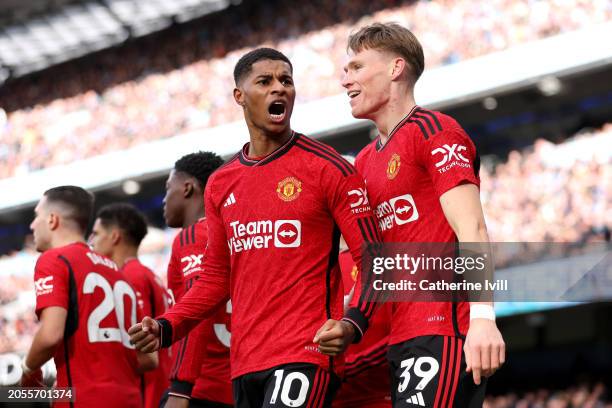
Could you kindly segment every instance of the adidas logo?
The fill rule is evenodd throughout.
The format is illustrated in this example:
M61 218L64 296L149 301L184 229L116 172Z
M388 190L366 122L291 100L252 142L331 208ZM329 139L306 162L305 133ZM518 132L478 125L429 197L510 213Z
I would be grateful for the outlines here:
M223 206L223 207L227 207L236 203L236 201L235 197L233 193L231 193L226 200Z
M406 403L424 407L426 406L421 392L418 392L418 393L407 399L406 398Z

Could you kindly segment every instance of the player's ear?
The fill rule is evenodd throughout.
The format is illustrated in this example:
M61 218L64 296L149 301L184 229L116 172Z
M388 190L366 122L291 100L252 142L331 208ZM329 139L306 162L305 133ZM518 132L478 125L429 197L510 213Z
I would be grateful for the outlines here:
M244 98L244 94L242 90L240 88L236 87L235 89L234 87L233 94L234 98L237 104L243 107L244 107L245 103Z
M192 181L190 180L186 180L184 183L184 190L183 192L184 198L191 198L195 192L195 187Z
M53 231L59 227L60 223L60 219L59 215L53 212L50 212L48 216L48 221L47 219L48 226L50 231Z
M113 228L112 232L111 233L111 241L113 245L117 245L121 239L121 234L118 228Z
M391 60L389 71L390 70L391 81L392 80L394 81L399 79L403 76L407 69L408 68L406 62L403 58L395 58Z

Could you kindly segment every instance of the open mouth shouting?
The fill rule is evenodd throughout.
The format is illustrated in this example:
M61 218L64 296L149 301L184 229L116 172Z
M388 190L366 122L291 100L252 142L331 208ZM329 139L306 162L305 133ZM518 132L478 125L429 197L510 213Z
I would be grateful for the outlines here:
M282 123L286 116L286 102L279 100L273 102L269 105L268 110L271 120L276 123Z

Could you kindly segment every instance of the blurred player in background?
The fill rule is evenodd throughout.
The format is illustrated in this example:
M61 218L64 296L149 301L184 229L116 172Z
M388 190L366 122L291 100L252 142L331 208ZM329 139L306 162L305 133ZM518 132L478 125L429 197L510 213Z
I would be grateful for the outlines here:
M375 209L385 242L489 242L479 197L479 160L474 144L457 122L444 114L423 109L414 102L414 85L424 69L424 57L420 43L410 31L396 24L376 23L362 28L348 38L349 58L342 84L347 90L353 117L372 120L378 129L379 137L363 149L356 159L356 167L367 181L369 201ZM395 407L422 406L445 407L482 406L485 389L484 377L490 376L504 363L506 346L496 325L492 303L441 302L437 303L402 302L394 304L390 342L389 359L393 373L393 395Z
M273 49L261 48L245 54L234 67L234 99L242 107L251 140L243 149L213 175L206 186L205 199L209 236L203 271L192 289L167 313L157 320L147 319L130 330L132 341L144 351L166 347L181 338L203 317L209 317L232 296L232 375L236 407L284 407L329 406L339 382L337 372L341 370L342 360L322 353L337 355L356 336L358 340L366 329L372 306L366 301L347 313L347 320L337 321L343 314L341 274L337 262L340 232L344 235L353 256L360 264L362 243L380 240L371 210L367 205L352 209L350 192L364 190L363 181L352 166L333 149L290 130L290 120L295 98L292 65L285 55ZM336 340L319 347L330 336Z
M350 346L345 352L345 368L343 382L341 387L333 402L333 408L391 408L391 399L389 375L389 365L386 358L391 322L391 303L379 305L372 318L367 333L360 343ZM349 251L341 244L342 251L339 256L339 263L342 274L345 296L345 309L350 304L359 271L353 260Z
M41 366L53 357L57 370L57 387L73 387L76 407L141 407L140 382L140 372L155 367L156 361L144 355L138 364L133 346L128 342L127 329L137 318L137 302L135 293L113 261L92 251L85 242L85 236L90 220L93 207L93 196L82 188L73 186L59 186L46 191L35 209L35 218L31 225L37 251L42 252L35 267L36 313L40 320L40 326L34 337L32 344L22 364L23 374L20 386L33 386L41 380ZM70 403L56 403L55 406L68 406Z
M130 204L124 203L116 203L102 207L98 212L90 238L90 242L94 250L110 258L117 264L127 281L135 291L139 307L144 316L161 314L169 307L169 297L160 279L148 268L141 263L138 258L138 251L141 243L147 233L147 223L143 214ZM144 373L143 378L144 384L144 407L149 408L157 408L162 394L168 385L168 376L171 357L168 350L163 350L158 353L153 353L159 362L157 369Z
M208 237L207 223L205 219L204 190L211 174L223 164L223 160L216 154L208 152L198 152L186 155L177 160L166 182L166 194L164 200L164 217L168 226L174 228L182 228L173 241L171 256L167 271L168 284L177 302L193 286L202 269ZM174 354L171 375L171 383L166 407L190 406L195 407L230 407L233 403L231 384L229 347L230 343L230 319L231 305L228 301L226 307L217 312L215 316L202 322L179 342L173 346Z

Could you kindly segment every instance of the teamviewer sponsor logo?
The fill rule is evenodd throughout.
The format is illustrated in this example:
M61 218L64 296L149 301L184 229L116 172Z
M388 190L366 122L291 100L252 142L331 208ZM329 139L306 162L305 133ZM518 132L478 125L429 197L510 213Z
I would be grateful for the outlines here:
M432 150L431 154L441 159L435 163L435 165L439 172L443 173L456 166L460 167L469 168L471 167L469 160L461 154L468 149L465 146L457 144L452 145L444 144L443 146Z
M263 220L244 223L238 221L234 221L230 223L231 231L232 235L228 241L229 250L232 255L241 252L256 249L266 249L272 246L279 248L293 248L301 246L301 222L298 220Z
M48 294L53 292L53 276L49 276L47 277L38 279L35 282L36 295L38 296Z
M392 228L396 225L402 225L416 221L419 217L419 215L414 199L411 194L405 194L383 202L376 207L375 213L382 231L390 230Z
M370 211L371 209L368 198L366 188L359 188L349 191L348 194L352 200L350 204L351 211L355 214L358 214Z
M292 248L299 247L301 243L301 225L300 221L292 220L277 220L275 223L275 236L274 245L279 248Z
M397 225L401 225L409 223L417 220L419 216L418 211L415 204L414 199L410 194L406 194L392 199L389 202L393 209L395 217L395 221Z

